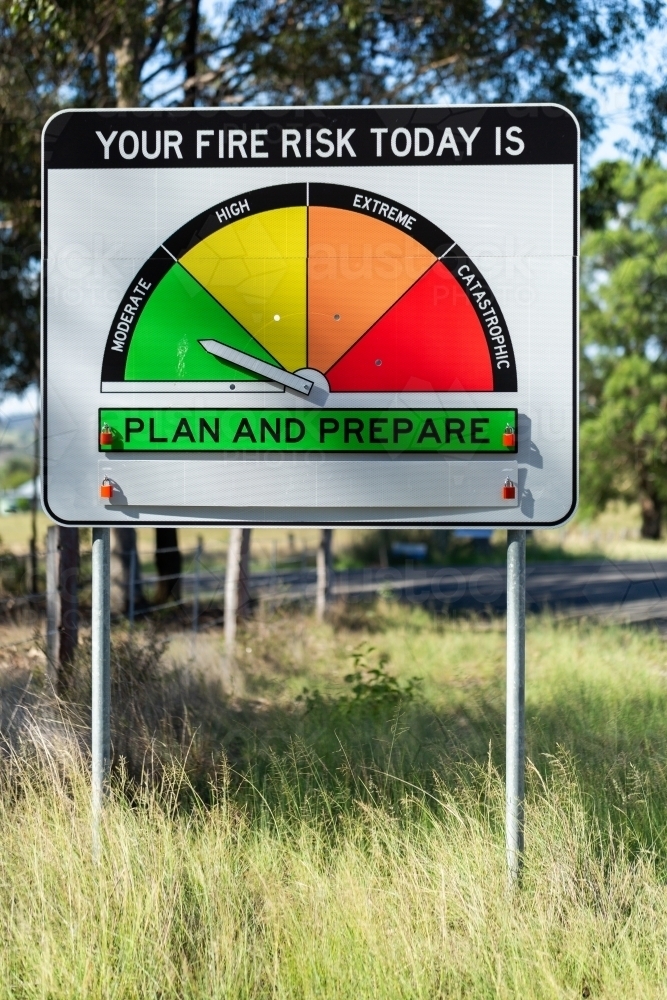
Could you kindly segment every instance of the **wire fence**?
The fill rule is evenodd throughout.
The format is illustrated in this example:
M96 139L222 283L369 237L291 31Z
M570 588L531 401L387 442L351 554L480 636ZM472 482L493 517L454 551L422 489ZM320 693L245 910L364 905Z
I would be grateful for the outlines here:
M227 549L205 549L200 540L194 548L168 548L159 550L161 556L179 555L182 570L170 574L158 573L154 554L129 550L129 566L123 568L120 556L112 562L112 620L126 620L130 625L167 611L178 614L181 626L189 624L193 632L221 625L224 619L223 612L227 559ZM251 603L275 604L287 600L314 598L316 577L315 563L316 553L305 548L291 553L278 552L276 545L258 554L260 558L252 561L246 583ZM33 554L0 553L0 621L20 620L22 625L39 624L45 615L47 599L46 550L37 550L34 554L36 574L33 569ZM80 619L85 622L91 606L92 567L90 550L84 549L80 553L76 589ZM30 638L0 645L0 650L26 644L35 641ZM170 591L168 600L157 600L158 594ZM36 578L37 590L31 586Z
M180 553L182 564L181 572L168 574L146 572L145 565L131 553L127 585L127 617L131 623L139 618L179 606L190 609L193 631L199 630L201 615L223 606L224 598L227 550L206 550L199 544L193 549L162 549L161 554ZM250 568L247 583L251 603L275 604L286 600L314 599L316 583L316 552L303 549L292 554L278 554L275 547L267 568L265 559L263 568ZM138 605L136 594L171 584L175 584L180 595L165 602Z

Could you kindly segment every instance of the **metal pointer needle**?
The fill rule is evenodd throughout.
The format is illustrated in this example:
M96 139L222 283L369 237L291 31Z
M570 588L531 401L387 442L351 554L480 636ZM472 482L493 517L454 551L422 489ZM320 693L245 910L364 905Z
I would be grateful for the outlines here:
M265 377L306 395L310 393L314 383L305 377L293 374L280 368L215 340L199 340L200 345L209 353L224 360L232 363L246 370Z

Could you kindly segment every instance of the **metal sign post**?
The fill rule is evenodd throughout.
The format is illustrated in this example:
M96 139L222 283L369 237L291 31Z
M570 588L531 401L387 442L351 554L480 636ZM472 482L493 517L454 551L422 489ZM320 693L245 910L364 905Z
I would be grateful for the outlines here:
M524 844L525 725L525 630L526 530L512 530L508 532L507 557L507 668L506 691L506 848L509 878L511 883L517 883L520 874Z
M92 549L92 695L91 699L92 731L92 805L93 827L93 851L96 861L100 853L100 825L104 793L110 767L110 528L93 528Z

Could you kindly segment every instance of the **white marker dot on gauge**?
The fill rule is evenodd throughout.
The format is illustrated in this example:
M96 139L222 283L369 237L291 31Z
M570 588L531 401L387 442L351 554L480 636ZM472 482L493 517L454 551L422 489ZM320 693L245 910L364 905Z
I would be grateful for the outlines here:
M275 314L273 318L276 322L280 321L281 318L279 314Z

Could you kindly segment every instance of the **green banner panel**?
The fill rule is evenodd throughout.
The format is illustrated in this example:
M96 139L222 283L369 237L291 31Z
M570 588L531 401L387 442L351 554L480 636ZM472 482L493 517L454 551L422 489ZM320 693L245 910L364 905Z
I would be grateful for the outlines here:
M103 408L99 411L100 451L153 452L246 452L407 453L516 453L517 409L369 409L357 408L324 410L278 409Z

